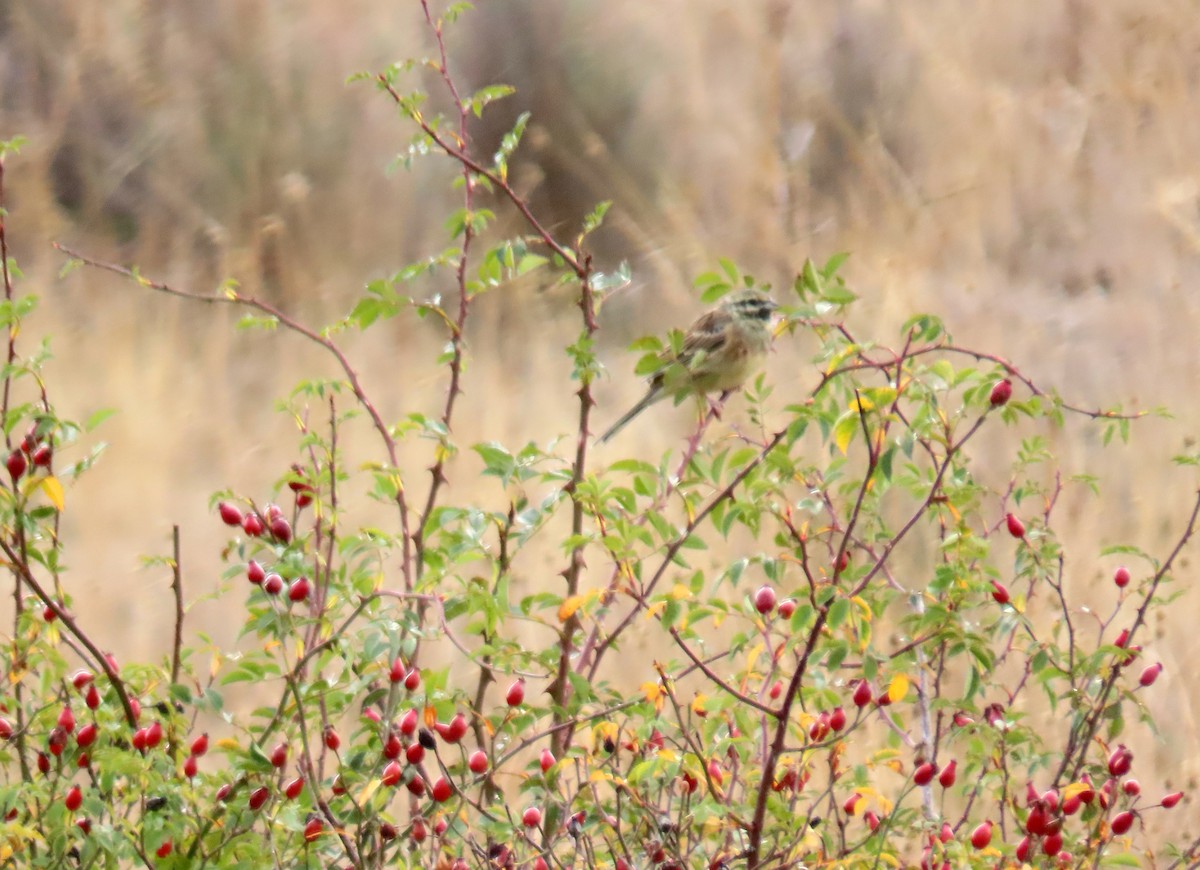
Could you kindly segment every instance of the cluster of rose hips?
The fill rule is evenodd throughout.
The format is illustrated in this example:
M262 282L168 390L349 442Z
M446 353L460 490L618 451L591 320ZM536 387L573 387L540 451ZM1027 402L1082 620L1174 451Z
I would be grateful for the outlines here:
M1061 865L1070 865L1075 858L1063 848L1062 829L1066 818L1075 815L1084 807L1095 806L1098 813L1106 813L1120 802L1127 804L1108 821L1108 829L1114 837L1124 835L1131 829L1140 811L1135 805L1142 790L1138 781L1127 777L1132 767L1133 753L1126 747L1120 744L1110 754L1106 763L1109 777L1099 789L1095 789L1089 776L1084 774L1079 783L1072 784L1061 792L1051 789L1039 795L1031 783L1027 785L1026 804L1028 811L1023 826L1024 835L1014 851L1018 860L1026 861L1039 852L1058 861ZM1183 796L1183 792L1174 792L1163 797L1157 806L1168 810L1179 803Z
M1132 768L1133 754L1125 745L1118 745L1107 758L1108 778L1101 788L1094 789L1087 774L1060 793L1053 789L1039 795L1031 784L1027 787L1026 805L1030 809L1023 826L1024 836L1016 847L1015 856L1024 862L1039 852L1065 866L1075 860L1063 847L1062 829L1064 820L1095 801L1097 812L1105 813L1119 802L1119 793L1135 800L1142 790L1135 779L1124 779ZM951 788L957 781L957 760L951 759L940 767L931 761L923 760L913 769L912 780L917 787L930 787L935 779L942 788ZM867 680L858 680L851 699L860 710L873 702L879 706L891 704L886 692L876 697ZM924 850L920 865L923 870L934 870L933 854L937 841L944 845L955 838L950 824L944 824L939 832L931 836ZM1140 810L1130 805L1114 815L1107 825L1113 836L1119 836L1130 830ZM975 849L982 850L991 844L994 824L986 819L971 831L969 841ZM866 799L856 791L843 801L842 810L849 816L857 815L862 809ZM992 703L984 711L984 719L994 727L1003 727L1004 707ZM1171 809L1183 799L1183 792L1178 791L1165 795L1153 808ZM862 817L872 832L878 828L881 819L872 811L867 811ZM961 711L952 718L956 727L966 727L975 720ZM950 870L950 862L942 862L940 870Z
M788 598L779 603L774 588L768 584L764 584L756 590L752 599L755 610L764 616L768 615L778 607L779 616L785 619L790 619L797 607L796 600Z
M51 442L39 432L36 424L28 430L17 448L10 453L6 459L6 466L10 476L15 484L26 472L30 467L37 468L49 468L52 461L53 451Z
M99 723L93 720L79 724L70 700L66 700L47 736L45 749L37 751L36 766L39 773L49 775L54 771L57 758L60 766L72 739L75 745L74 768L91 771L91 749L102 735ZM146 725L137 727L127 745L144 755L162 745L165 734L162 723L157 719ZM82 695L84 704L89 711L98 710L102 700L92 672L81 668L71 675L70 681L74 689ZM62 801L65 808L72 814L81 808L85 792L79 784L71 783L63 794ZM0 715L0 739L7 740L13 738L14 730L12 724ZM132 696L128 699L134 722L140 720L142 711L139 700ZM85 836L91 833L92 823L88 817L80 817L74 823ZM158 848L167 850L158 852L161 858L170 852L171 844L167 841ZM114 672L119 669L112 655L107 655L108 662ZM6 820L11 821L17 816L17 808L12 808L6 816Z
M454 788L444 774L432 779L422 765L426 752L436 749L435 732L448 743L458 744L468 731L466 718L458 713L448 722L435 724L432 731L419 726L420 718L417 708L411 707L395 722L389 725L381 741L382 770L379 777L383 785L394 788L402 784L417 798L428 794L436 804L444 803L454 795ZM397 658L388 667L388 679L412 691L419 689L421 684L420 671ZM197 759L208 750L208 735L203 734L192 741L188 758L184 763L184 774L190 778L196 774ZM251 812L260 812L271 799L274 790L268 785L257 785L250 790L245 804ZM289 760L290 744L281 740L266 754L273 768L282 772ZM325 818L314 812L307 819L303 831L306 842L316 841L326 830ZM298 799L305 789L305 778L299 775L281 784L282 797L289 801ZM343 742L334 725L327 725L320 736L324 746L333 753L338 753ZM410 835L415 842L422 842L428 835L427 823L421 816L412 821ZM379 835L383 841L392 841L399 835L396 826L386 821L379 824ZM237 786L225 782L216 793L217 802L226 803L231 799ZM366 707L363 716L374 726L382 725L382 717L376 707ZM347 795L348 787L339 773L330 787L334 796ZM447 823L440 819L432 828L436 836L446 831Z
M1040 854L1052 859L1062 866L1072 865L1074 855L1064 849L1063 828L1065 819L1094 804L1097 813L1106 813L1122 799L1118 793L1136 801L1141 789L1136 779L1120 780L1131 771L1133 753L1121 744L1111 752L1107 762L1109 777L1100 789L1095 789L1089 776L1084 774L1080 781L1062 790L1050 789L1040 795L1031 783L1027 784L1026 799L1027 814L1022 825L1023 836L1015 848L1015 857L1022 862L1033 860ZM1107 826L1113 836L1123 835L1130 830L1139 812L1136 807L1130 806L1113 815ZM921 870L933 870L932 854L936 842L946 844L954 838L953 830L947 822L937 835L932 835L922 855ZM992 842L994 824L989 818L971 830L969 842L977 851L987 848ZM937 769L927 761L917 767L912 776L917 786L929 786ZM952 786L956 778L955 762L951 761L942 768L937 780L944 787ZM1155 807L1170 809L1182 800L1184 792L1174 792L1163 797ZM856 794L846 801L845 809L850 815L860 796ZM940 870L950 870L950 862L943 862ZM873 831L879 822L868 820Z
M278 505L268 504L261 517L256 510L250 510L244 514L238 507L223 500L218 505L219 515L225 524L234 527L241 527L248 536L259 538L268 533L273 540L285 545L290 543L293 535L291 525Z

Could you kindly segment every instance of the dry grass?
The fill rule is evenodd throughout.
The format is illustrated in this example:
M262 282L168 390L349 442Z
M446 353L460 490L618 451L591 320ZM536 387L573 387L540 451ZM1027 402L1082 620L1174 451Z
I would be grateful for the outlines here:
M471 86L506 80L521 91L478 135L485 150L516 111L529 107L536 118L516 177L548 220L566 230L599 198L617 201L598 252L605 261L631 260L636 283L605 309L609 360L616 374L601 392L605 419L638 392L620 348L634 334L659 331L690 316L689 278L723 254L782 285L805 256L853 250L848 276L864 296L857 328L884 341L914 309L940 312L963 342L996 350L1079 403L1169 404L1179 420L1139 426L1135 463L1076 430L1055 444L1067 468L1101 473L1104 502L1071 502L1074 584L1092 585L1112 567L1085 563L1101 541L1132 541L1159 552L1179 527L1197 481L1166 463L1200 425L1195 401L1200 233L1200 21L1190 0L1012 3L671 0L488 0L453 37L458 69ZM295 435L271 407L296 379L328 366L294 339L235 336L228 320L86 274L55 284L54 237L196 287L230 276L316 320L345 310L363 282L440 246L446 166L384 176L383 168L409 135L369 86L343 86L345 74L426 50L414 4L304 0L281 5L240 0L169 4L150 0L10 0L0 12L0 135L27 134L32 144L11 165L14 248L45 304L36 326L55 335L57 400L79 417L105 405L123 409L103 434L115 447L67 511L75 592L112 625L110 644L131 655L164 649L166 580L137 569L136 553L163 551L171 523L184 524L187 579L196 595L215 583L219 530L206 510L206 495L223 484L261 493L287 464ZM558 348L573 329L568 298L530 288L481 301L460 438L544 439L571 426L566 362ZM439 340L427 324L400 323L349 347L387 416L435 407L443 385L427 351ZM1194 726L1200 634L1191 629L1192 594L1159 626L1170 689L1153 696L1156 713ZM781 398L805 389L805 350L787 348L771 364ZM1156 749L1161 767L1194 777L1200 744L1192 737ZM666 447L686 420L662 413L636 436L650 448ZM195 618L215 629L226 621L208 605ZM465 459L452 475L461 485L475 470ZM1002 465L1015 445L995 441Z

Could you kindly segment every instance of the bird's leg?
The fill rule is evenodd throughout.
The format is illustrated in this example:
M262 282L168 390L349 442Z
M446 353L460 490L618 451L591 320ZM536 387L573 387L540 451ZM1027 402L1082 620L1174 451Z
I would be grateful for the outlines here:
M732 390L724 390L716 400L708 399L708 414L714 419L721 419L721 415L725 403L734 391Z
M715 419L720 419L723 406L728 397L732 394L733 390L726 390L714 401L706 396L700 399L699 416L697 427L689 439L685 453L684 467L697 450L701 439L709 424Z

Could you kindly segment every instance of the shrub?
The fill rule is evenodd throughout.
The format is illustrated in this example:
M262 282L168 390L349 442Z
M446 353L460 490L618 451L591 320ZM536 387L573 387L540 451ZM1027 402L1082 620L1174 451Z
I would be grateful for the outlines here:
M273 494L217 493L212 521L228 525L228 603L257 645L211 671L185 626L178 552L161 563L175 574L177 638L164 665L118 663L103 651L63 578L62 493L95 459L63 464L84 425L59 418L40 374L47 353L20 354L16 335L36 300L17 296L5 245L5 315L10 349L2 411L8 456L0 540L17 603L12 641L0 655L10 685L1 720L5 859L29 866L123 863L160 866L699 867L1096 865L1185 853L1143 829L1186 798L1134 780L1142 692L1165 691L1161 666L1143 645L1148 614L1172 600L1179 555L1195 529L1197 510L1180 522L1177 545L1162 558L1122 545L1079 561L1120 555L1108 616L1069 585L1057 508L1066 480L1041 432L1073 415L1124 441L1131 415L1073 407L997 356L956 345L937 318L917 315L904 324L894 350L855 333L845 316L858 299L838 273L843 257L804 265L783 302L785 332L816 349L804 400L785 400L761 377L745 390L752 425L718 437L709 407L683 452L597 464L589 437L596 425L598 309L626 275L595 270L586 248L607 207L600 204L569 243L544 228L506 178L526 122L522 117L490 158L470 150L470 122L507 89L463 93L449 70L441 34L459 9L428 19L447 115L427 112L425 94L403 90L408 63L369 77L415 127L410 155L444 154L460 168L461 208L450 217L448 249L370 285L345 319L318 330L229 284L217 298L180 289L71 251L72 262L124 273L151 290L247 309L248 324L287 328L322 346L341 365L341 378L299 383L285 407L304 427ZM573 287L581 318L566 348L577 384L578 430L569 441L548 434L518 448L491 440L470 447L508 495L484 505L448 482L473 301L532 273ZM383 419L338 337L414 314L444 324L446 392L441 412ZM704 301L759 283L727 260L695 282ZM520 571L526 552L560 553L561 572L524 592ZM366 468L349 468L342 446L348 428L373 433L377 456ZM224 688L242 682L256 685L261 705L248 711L225 709ZM649 662L629 649L637 633L654 636L671 655ZM1016 452L1011 464L974 453L985 431ZM428 480L399 459L409 441L428 447ZM525 223L521 232L497 239L493 209L505 207ZM347 504L377 502L371 528L348 528ZM408 289L425 275L454 290L424 299Z

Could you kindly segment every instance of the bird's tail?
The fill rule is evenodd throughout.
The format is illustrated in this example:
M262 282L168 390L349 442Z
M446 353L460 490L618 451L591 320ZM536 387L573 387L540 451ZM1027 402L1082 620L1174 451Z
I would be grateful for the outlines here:
M662 397L662 392L660 388L654 387L635 405L606 431L600 437L597 441L598 444L606 443L621 430L639 414Z

